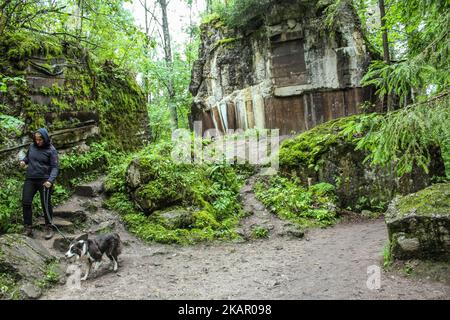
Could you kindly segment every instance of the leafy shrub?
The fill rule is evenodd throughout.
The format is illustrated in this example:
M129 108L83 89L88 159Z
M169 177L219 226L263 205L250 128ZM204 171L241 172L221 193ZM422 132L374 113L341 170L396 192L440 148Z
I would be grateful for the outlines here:
M59 279L59 275L57 271L56 270L58 267L58 263L55 261L51 261L51 262L47 264L44 276L43 278L36 281L36 285L41 288L43 289L47 289L58 283Z
M268 238L269 234L269 233L268 229L260 226L256 226L258 227L253 228L251 233L251 237L254 239Z
M229 164L224 163L211 165L175 163L171 157L172 143L165 141L160 142L152 144L138 153L122 159L127 162L117 162L106 179L105 185L113 194L107 202L108 206L122 214L130 230L145 240L169 243L193 243L199 241L217 239L232 239L238 236L234 229L243 213L238 198L240 188L249 169L241 165L237 171ZM188 228L170 230L151 217L155 210L171 209L175 206L179 206L193 213L193 222ZM138 203L145 202L151 204L145 211L136 208L126 195L127 187L125 183L126 169L131 161L138 166L141 177L141 184L138 189L133 191Z
M10 136L20 136L22 132L22 128L24 124L24 122L19 119L16 118L11 116L0 114L0 144L4 144Z
M22 225L22 207L21 198L22 192L23 180L21 181L19 177L11 177L3 179L0 183L0 232L7 232L15 230L15 225Z
M304 188L297 184L295 180L292 181L286 178L278 176L274 176L267 181L258 181L254 187L255 193L258 199L269 209L283 219L289 220L301 226L327 226L335 223L335 212L329 209L330 204L334 204L335 198L333 194L334 186L326 183L322 183L312 186L308 189Z
M69 169L76 170L83 170L87 169L93 165L101 162L107 165L107 161L109 154L107 150L107 145L106 141L101 143L94 143L90 145L90 149L86 152L83 153L73 152L65 154L60 157L60 169L63 170Z
M7 177L0 182L0 233L16 232L20 231L22 224L22 190L25 177L18 175ZM55 183L53 195L52 196L52 204L54 206L68 199L70 195L70 191L63 186ZM33 212L36 217L42 210L38 193L33 200Z
M7 300L11 299L15 300L19 298L19 289L15 280L10 274L6 273L0 272L0 300Z
M272 0L233 0L226 3L216 2L213 9L216 14L224 21L227 26L232 27L243 27L247 25L251 20L257 17L261 17L265 15L268 11L270 7L273 2Z
M388 113L384 116L372 117L364 135L361 135L361 131L356 128L355 132L359 132L360 137L357 141L356 149L367 150L368 154L366 160L376 165L384 166L391 163L395 165L397 172L399 176L412 171L414 165L421 167L426 173L433 157L429 152L433 149L439 149L444 161L447 178L450 178L450 131L448 123L450 123L450 111L448 107L450 102L450 94L434 100L414 105Z

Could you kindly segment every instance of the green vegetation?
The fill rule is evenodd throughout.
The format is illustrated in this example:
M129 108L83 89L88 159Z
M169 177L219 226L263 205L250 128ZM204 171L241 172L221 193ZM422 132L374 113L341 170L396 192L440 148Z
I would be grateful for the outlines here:
M47 289L53 286L58 283L59 279L59 275L57 271L57 269L59 266L58 262L54 261L52 261L47 264L45 273L43 278L39 280L36 281L36 285L42 289Z
M391 249L390 243L388 241L383 248L383 268L388 268L392 265L393 261L393 257L390 249Z
M412 264L411 266L411 264L407 262L404 267L403 270L404 274L408 276L409 276L413 275L414 271L414 268Z
M16 281L12 275L8 273L0 272L0 300L15 300L19 299L19 289L17 285Z
M297 181L278 176L274 176L267 181L259 181L255 184L254 189L259 200L269 209L283 219L291 221L302 227L317 226L325 227L333 224L336 220L335 212L331 209L335 201L334 190L334 186L326 183L320 183L307 188L302 187Z
M14 231L21 223L22 206L21 201L21 190L23 182L19 180L19 177L12 177L4 179L0 183L1 186L0 191L0 228L1 232Z
M450 177L450 129L446 123L450 123L450 112L448 106L450 95L427 103L414 105L388 113L384 115L372 113L341 118L324 123L282 143L280 150L280 165L295 168L302 167L318 171L322 164L321 156L332 147L348 143L351 147L350 151L361 150L367 152L364 160L375 166L384 166L393 165L399 176L412 171L415 164L420 167L427 173L433 156L440 155L444 160L446 175Z
M412 171L414 165L420 166L427 173L433 156L441 155L444 161L447 178L450 178L450 130L448 124L450 120L450 111L448 107L450 100L449 95L428 102L416 104L388 113L384 117L378 116L368 118L369 121L366 132L357 142L356 149L367 150L368 154L367 159L373 164L383 166L394 164L399 176ZM362 134L357 127L353 134ZM434 151L434 155L430 152Z
M107 142L101 143L94 143L90 145L89 151L82 153L75 152L71 153L67 153L60 157L60 169L63 170L71 169L72 170L85 170L95 164L101 163L105 165L109 154L106 150Z
M217 46L219 46L231 44L239 39L235 38L225 38L217 41Z
M20 69L21 67L20 61L30 57L34 54L40 54L44 56L58 56L62 54L62 47L57 39L43 35L41 35L31 32L22 30L19 32L14 32L2 35L0 42L0 46L2 49L3 56L12 61L17 62L14 66Z
M339 145L347 142L356 146L357 139L361 137L364 132L375 122L381 117L376 114L362 114L336 119L317 126L291 139L284 141L281 145L279 154L281 166L292 167L302 167L312 169L317 171L322 164L319 158L333 146Z
M393 62L388 63L377 60L373 61L368 71L364 77L363 82L368 85L373 84L378 89L377 93L382 97L390 94L399 98L398 108L425 100L435 95L448 91L450 81L448 74L450 66L448 36L448 29L450 18L450 7L448 1L434 0L416 0L406 1L394 0L389 2L389 7L386 11L385 21L390 40L390 55ZM381 28L375 28L371 38L378 48L381 48Z
M22 132L21 133L22 126L23 128L24 122L23 121L17 118L11 116L5 115L0 114L0 144L3 144L7 142L6 137L15 136L20 136Z
M363 213L362 211L367 208L371 208L369 209L377 211L375 212L371 212L368 217L370 218L374 218L378 217L381 213L385 211L387 207L389 201L385 200L383 200L383 197L379 197L375 196L369 198L365 196L360 196L357 200L353 207L351 207L351 206L346 209L351 210L355 210L359 212Z
M141 206L138 210L123 192L127 187L125 183L126 166L122 164L118 166L109 174L105 184L108 191L113 194L107 203L109 207L121 213L130 230L145 240L158 242L187 244L205 240L222 239L235 239L237 235L234 229L243 213L238 200L239 190L244 180L246 172L244 168L236 169L228 164L204 165L175 163L171 158L172 143L162 141L151 145L138 152L133 158L128 158L140 175L140 185L132 192L136 202ZM184 210L188 223L182 228L172 228L171 225L160 219L164 214L179 209Z
M2 131L18 126L17 121L12 124L11 120L17 113L16 108L10 108L20 103L24 111L21 120L27 125L22 125L16 135L21 136L40 127L46 126L51 132L64 127L59 119L48 122L45 118L46 112L53 112L58 115L65 111L97 111L100 117L100 132L102 139L107 140L117 148L127 149L131 146L139 145L139 139L135 133L142 130L141 122L145 121L146 117L138 118L146 111L144 94L136 82L132 73L110 60L98 60L94 53L88 51L75 41L62 40L57 37L49 35L38 35L34 33L21 30L13 30L2 35L0 42L0 50L6 59L0 60L0 90L5 93L0 100L6 107L0 110L2 119L0 127ZM43 86L38 90L42 95L50 98L50 103L46 105L39 104L32 102L30 95L34 91L22 77L18 76L29 65L39 69L52 68L48 63L37 64L29 60L29 57L43 55L50 61L54 59L64 59L65 63L61 67L66 79L63 86L54 83L50 86ZM1 137L5 140L13 135L8 134ZM66 124L70 126L77 124L72 121ZM127 135L127 143L122 142Z
M215 15L211 17L204 18L204 21L207 22L215 21L214 17L219 16L222 21L228 26L232 28L241 28L246 26L251 20L256 18L261 17L268 12L268 10L272 4L272 0L249 0L243 1L235 0L231 0L224 3L219 1L214 4L213 10Z
M365 148L371 151L369 158L373 163L385 166L395 161L399 175L410 172L414 163L427 171L431 158L430 151L437 148L444 159L447 179L450 179L449 110L449 79L448 75L450 67L448 33L450 17L449 2L437 0L417 0L407 1L393 0L386 4L385 28L390 40L389 46L384 49L384 54L389 57L389 61L374 60L362 80L362 84L375 86L378 96L386 103L388 112L399 108L400 110L389 113L370 129L366 137L360 141L358 148ZM371 28L368 33L373 44L382 52L381 28ZM356 4L363 21L369 18L367 7Z
M251 236L253 239L257 239L268 238L269 234L269 230L267 228L259 226L257 226L253 228L251 232Z
M7 177L0 182L0 233L19 232L22 228L22 203L21 201L24 178L23 174L19 174ZM70 190L63 186L55 183L54 191L52 195L52 203L54 206L66 200L70 194ZM35 217L42 211L40 201L38 196L36 196L33 201L33 210Z
M142 239L149 242L188 244L204 241L211 241L217 239L230 240L238 237L234 230L239 218L239 215L227 217L221 221L217 221L215 215L210 212L205 210L197 211L193 214L193 223L186 228L167 229L162 222L156 220L135 208L134 204L129 200L127 196L117 193L112 196L106 203L108 207L115 210L120 213L129 231L135 234Z

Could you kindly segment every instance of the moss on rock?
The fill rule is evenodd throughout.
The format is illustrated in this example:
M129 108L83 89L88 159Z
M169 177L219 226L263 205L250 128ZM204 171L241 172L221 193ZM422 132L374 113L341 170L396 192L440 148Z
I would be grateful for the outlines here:
M379 120L380 114L359 114L326 122L283 142L280 148L279 157L281 173L286 176L294 176L299 177L303 184L314 182L326 182L335 185L339 206L348 209L358 211L365 209L384 211L392 198L397 194L407 194L424 188L431 183L431 177L435 174L442 175L442 158L438 155L430 166L430 173L426 174L421 168L414 167L412 172L399 177L396 172L394 164L383 167L374 166L366 161L369 152L358 149L358 143L372 124Z
M145 240L169 243L192 243L200 241L218 239L232 239L238 237L235 228L240 218L243 214L239 199L239 191L244 179L230 164L207 165L203 164L176 163L171 156L173 149L172 143L163 141L157 144L153 144L142 150L130 161L127 169L115 172L108 177L105 183L113 195L109 203L111 208L118 210L123 216L130 230ZM132 195L129 200L125 193ZM120 183L121 178L125 183Z
M450 261L450 183L442 183L433 185L416 193L402 197L398 197L392 201L385 215L385 218L388 230L392 256L397 259L408 259L412 258L427 259L432 259Z
M279 154L280 158L280 165L286 167L300 167L317 170L322 163L319 161L321 156L333 146L345 143L355 143L355 137L347 135L344 129L362 122L367 115L353 115L355 116L346 117L333 120L317 126L299 135L292 139L289 139L282 143Z
M403 197L398 201L397 206L398 211L395 218L400 218L412 213L414 213L423 216L427 216L440 215L450 217L450 183L438 183L440 184L435 184L416 193L410 194Z

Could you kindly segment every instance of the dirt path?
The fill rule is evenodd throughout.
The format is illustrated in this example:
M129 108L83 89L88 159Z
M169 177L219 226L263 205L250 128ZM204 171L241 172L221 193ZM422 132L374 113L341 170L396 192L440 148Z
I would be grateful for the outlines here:
M381 253L387 238L387 232L383 219L349 223L342 223L331 228L310 230L303 239L282 237L273 231L268 239L236 243L203 244L187 247L171 245L146 245L127 232L120 223L116 223L116 227L126 245L120 258L120 267L117 273L109 271L107 262L85 282L81 282L81 287L58 286L46 293L41 299L287 299L450 299L450 286L441 283L410 278L397 274L380 271L380 289L368 289L367 284L368 278L374 276L373 272L381 265ZM242 225L249 227L255 218L260 224L260 219L266 219L267 223L281 224L273 220L277 218L260 216L252 218ZM106 217L113 214L102 208L99 213ZM261 212L265 214L263 208L259 208Z
M248 179L240 191L240 196L244 211L248 212L249 216L241 220L238 230L238 233L246 239L248 240L252 238L252 232L256 227L263 228L268 231L268 235L272 237L281 236L284 230L285 230L284 225L290 226L290 223L285 223L269 212L261 202L257 199L255 194L253 191L253 187L257 180L257 174Z
M381 286L379 290L369 290L366 285L368 277L367 268L373 265L380 265L380 254L386 238L385 224L381 219L363 223L340 225L324 230L315 230L309 233L306 240L288 240L279 237L240 244L199 245L191 247L184 247L161 245L148 246L122 232L122 236L128 243L121 257L121 266L117 273L110 272L105 265L99 270L97 276L81 283L81 289L70 289L66 286L57 287L44 295L42 299L448 299L450 295L450 287L440 283L419 281L388 273L381 272Z

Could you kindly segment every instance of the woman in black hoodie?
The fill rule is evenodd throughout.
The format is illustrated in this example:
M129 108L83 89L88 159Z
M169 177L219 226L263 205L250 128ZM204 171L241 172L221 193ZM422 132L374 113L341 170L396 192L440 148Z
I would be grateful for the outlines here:
M44 127L35 132L33 137L34 142L30 146L26 155L20 162L21 167L28 165L26 175L26 179L23 188L22 202L23 206L23 215L25 231L26 236L33 237L32 224L32 201L37 191L39 191L42 206L44 211L45 224L45 238L50 239L53 235L53 231L49 220L47 216L47 211L52 220L53 212L51 201L51 194L53 190L53 184L59 172L58 157L57 151L51 143L47 130Z

